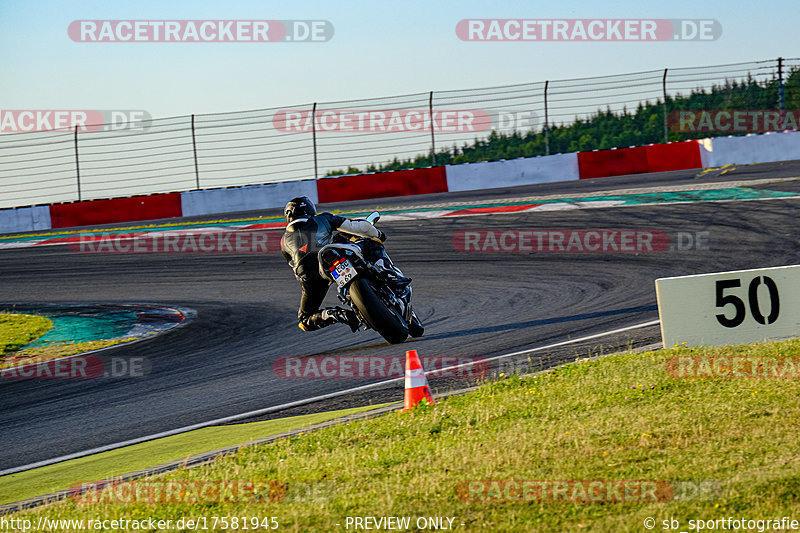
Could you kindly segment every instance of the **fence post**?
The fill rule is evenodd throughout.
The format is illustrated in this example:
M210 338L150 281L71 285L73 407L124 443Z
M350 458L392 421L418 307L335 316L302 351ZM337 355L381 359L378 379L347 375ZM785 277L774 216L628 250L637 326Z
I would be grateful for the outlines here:
M668 135L668 124L667 101L667 97L666 82L667 78L668 68L665 68L662 80L663 102L663 110L664 132L664 142L667 143L669 142Z
M196 190L200 190L200 185L199 172L197 150L196 142L195 125L195 116L193 113L191 116L191 126L193 149L194 165L196 177Z
M433 91L430 91L429 96L429 112L431 128L431 147L432 162L431 166L436 166L435 138L435 130L433 110Z
M545 155L550 155L549 138L549 122L548 99L548 94L549 80L546 80L545 84L544 93L544 108L545 122L544 126L545 140Z
M781 124L781 129L784 129L785 121L785 93L783 75L783 58L779 56L778 61L778 86L779 108Z
M314 170L315 180L319 179L318 176L318 161L317 152L316 129L316 118L315 120L317 104L315 101L312 108L312 136L313 150L314 166Z
M78 201L82 201L81 189L80 176L79 163L78 140L78 127L76 124L74 127L74 147L75 157L76 177L77 185Z

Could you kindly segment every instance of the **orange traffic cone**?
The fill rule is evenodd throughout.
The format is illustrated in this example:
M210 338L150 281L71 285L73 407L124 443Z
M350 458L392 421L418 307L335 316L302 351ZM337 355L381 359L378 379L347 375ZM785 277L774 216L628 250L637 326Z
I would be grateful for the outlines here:
M405 387L405 396L404 407L400 412L406 412L413 408L424 398L429 404L433 404L434 402L421 362L416 350L408 350L406 354Z

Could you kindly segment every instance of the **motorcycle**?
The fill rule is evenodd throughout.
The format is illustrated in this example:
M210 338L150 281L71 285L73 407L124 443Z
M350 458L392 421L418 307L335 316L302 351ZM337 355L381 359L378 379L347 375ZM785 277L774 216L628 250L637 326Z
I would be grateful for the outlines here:
M337 285L337 293L340 301L354 311L365 329L373 329L392 345L404 342L408 336L421 337L425 329L413 310L411 302L412 291L409 279L391 262L380 240L355 236L348 238L339 232L331 243L321 248L318 253L321 276ZM376 210L365 219L374 225L381 217Z

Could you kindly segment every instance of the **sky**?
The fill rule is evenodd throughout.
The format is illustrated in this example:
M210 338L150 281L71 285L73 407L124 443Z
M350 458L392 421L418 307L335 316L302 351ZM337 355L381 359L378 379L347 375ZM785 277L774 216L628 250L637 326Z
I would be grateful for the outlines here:
M164 1L0 0L0 109L144 109L154 118L268 108L288 105L480 87L651 70L800 56L795 25L800 6L796 0L750 2L726 0L620 1L539 1L407 0L402 2L226 0ZM460 19L717 19L723 34L714 41L660 42L470 42L459 40L455 28ZM119 20L327 20L333 25L334 35L328 42L224 43L88 43L71 41L67 29L74 20Z

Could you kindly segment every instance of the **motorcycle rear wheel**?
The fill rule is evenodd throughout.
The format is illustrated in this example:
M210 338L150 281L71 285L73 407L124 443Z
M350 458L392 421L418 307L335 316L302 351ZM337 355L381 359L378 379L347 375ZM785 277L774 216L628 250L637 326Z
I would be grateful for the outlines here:
M377 295L367 279L359 278L352 282L350 289L350 295L353 303L358 309L363 319L388 342L392 344L398 344L404 342L408 336L408 327L402 319L389 309Z

